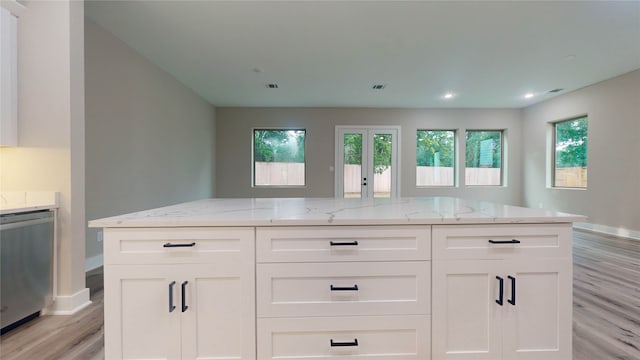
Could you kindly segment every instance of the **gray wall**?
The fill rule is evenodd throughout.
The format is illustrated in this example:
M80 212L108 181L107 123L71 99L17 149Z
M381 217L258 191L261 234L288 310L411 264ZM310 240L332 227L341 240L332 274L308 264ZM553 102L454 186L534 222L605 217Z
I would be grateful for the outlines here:
M597 230L615 232L622 235L640 237L640 69L632 72L579 90L527 108L523 110L524 154L524 201L526 206L538 207L540 204L546 208L586 215L592 225L587 226ZM587 113L589 122L588 137L588 188L584 190L554 189L547 187L545 180L548 173L547 157L552 148L546 136L551 122L576 116Z
M217 149L216 166L217 170L216 195L220 197L334 197L334 173L329 170L334 164L335 125L392 125L401 127L401 169L400 196L455 196L476 199L482 199L517 205L521 204L521 111L516 109L343 109L317 108L230 108L218 107L216 111L217 117ZM415 184L416 130L425 128L440 129L457 129L460 141L459 163L463 164L464 144L464 130L469 129L505 129L508 143L507 160L507 187L482 187L468 188L461 184L458 188L417 188ZM293 127L306 129L306 155L307 185L305 189L251 188L251 151L252 129L260 127Z
M85 28L86 107L86 216L88 220L213 196L215 150L214 146L215 130L215 108L172 77L88 19ZM88 228L86 252L90 268L102 252L102 243L97 242L97 230Z

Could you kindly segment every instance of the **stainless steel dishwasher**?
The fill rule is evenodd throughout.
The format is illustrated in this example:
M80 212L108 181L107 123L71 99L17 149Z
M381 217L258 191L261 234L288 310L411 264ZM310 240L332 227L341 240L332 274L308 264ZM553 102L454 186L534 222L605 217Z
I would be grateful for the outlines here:
M45 210L29 212L1 215L0 222L0 332L4 333L25 322L38 316L51 297L52 289L52 257L54 220L53 211Z

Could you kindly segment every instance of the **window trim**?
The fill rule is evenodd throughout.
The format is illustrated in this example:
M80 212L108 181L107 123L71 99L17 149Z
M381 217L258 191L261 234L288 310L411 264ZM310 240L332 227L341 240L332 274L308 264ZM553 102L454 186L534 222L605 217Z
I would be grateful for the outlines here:
M507 167L507 163L505 155L505 151L507 144L506 138L507 130L503 128L495 129L477 129L465 129L465 138L464 145L465 143L464 154L462 155L464 162L464 168L465 170L462 176L464 180L464 186L469 188L490 187L490 188L503 187L507 187L506 171ZM466 134L469 132L500 132L500 176L499 174L500 183L495 185L471 185L466 183L466 168L467 170L466 161L466 153L467 139Z
M588 180L587 182L587 186L582 187L576 186L556 186L556 166L557 156L556 152L557 132L556 126L561 123L564 123L585 118L587 122L587 129L588 129L589 118L587 113L554 121L549 122L550 142L550 147L547 148L550 150L549 157L549 165L548 188L562 190L588 190ZM588 168L588 143L587 145L587 170ZM587 142L589 139L587 130Z
M414 171L415 169L414 183L417 189L422 189L429 188L434 189L451 188L455 188L459 187L459 170L460 170L458 157L459 151L459 145L458 140L459 129L446 128L417 128L415 132L416 133L415 142L416 140L415 151L416 159L415 164ZM453 184L449 185L417 185L417 152L418 148L417 139L417 133L420 131L449 131L453 132L453 156L452 154L453 162Z
M299 127L252 127L251 132L251 187L259 189L303 189L308 187L307 176L307 129ZM304 131L304 162L303 162L305 171L304 176L304 185L257 185L255 181L255 143L255 132L260 130L277 131Z

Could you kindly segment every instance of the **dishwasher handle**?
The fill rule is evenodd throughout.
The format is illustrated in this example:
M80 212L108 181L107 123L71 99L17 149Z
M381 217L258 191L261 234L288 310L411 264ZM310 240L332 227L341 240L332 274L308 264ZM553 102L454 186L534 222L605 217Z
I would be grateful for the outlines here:
M0 225L0 230L7 230L25 227L35 225L47 223L51 223L54 221L52 217L48 217L44 218L10 223Z

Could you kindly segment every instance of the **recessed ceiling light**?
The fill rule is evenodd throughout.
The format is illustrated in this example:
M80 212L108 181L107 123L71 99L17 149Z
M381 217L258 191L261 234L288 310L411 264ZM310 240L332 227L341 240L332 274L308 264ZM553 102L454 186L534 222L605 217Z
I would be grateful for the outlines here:
M524 95L524 96L525 99L529 99L535 96L534 95L533 93L528 93Z
M550 90L546 93L557 93L562 91L565 89L560 88L556 88L551 90Z
M385 88L386 86L386 84L374 84L372 87L372 89L377 90L381 90Z
M265 86L270 89L276 89L278 88L278 84L274 83L268 83L270 84L266 84Z
M455 94L451 92L448 92L444 94L443 98L446 99L451 99L456 96L455 95Z

